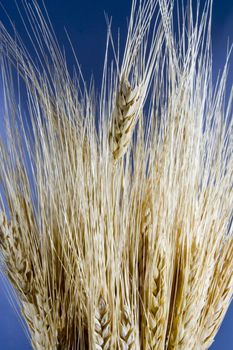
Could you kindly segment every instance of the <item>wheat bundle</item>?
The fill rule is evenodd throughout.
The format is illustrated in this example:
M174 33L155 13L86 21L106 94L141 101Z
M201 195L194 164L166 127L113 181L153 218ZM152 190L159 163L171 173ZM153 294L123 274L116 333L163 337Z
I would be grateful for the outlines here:
M179 13L178 35L174 30L173 2L168 0L133 0L123 59L113 45L114 61L109 64L108 49L113 42L109 24L107 49L101 91L98 96L84 83L78 63L73 78L67 66L64 54L59 47L49 19L36 0L30 5L23 1L23 5L28 21L25 25L35 50L36 59L31 57L17 33L12 38L0 21L1 80L4 93L4 117L7 135L0 142L0 244L3 270L15 289L22 314L27 324L33 349L43 350L111 349L134 350L189 350L206 349L210 347L232 299L233 285L233 238L232 234L233 174L233 88L227 100L226 91L228 60L215 87L212 80L211 37L211 15L212 1L207 0L202 13L199 6L194 13L191 3ZM17 101L13 70L15 69L26 91L27 107L24 113L21 100ZM25 123L25 113L31 122Z

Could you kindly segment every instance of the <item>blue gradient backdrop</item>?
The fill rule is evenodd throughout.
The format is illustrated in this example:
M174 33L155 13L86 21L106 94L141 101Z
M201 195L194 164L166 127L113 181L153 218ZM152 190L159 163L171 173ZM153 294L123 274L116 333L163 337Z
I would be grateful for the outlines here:
M113 17L113 31L116 35L118 26L120 27L122 40L125 38L127 24L126 19L129 15L130 11L130 0L88 0L84 1L80 0L44 0L49 13L60 43L67 43L67 39L64 31L64 26L69 34L81 65L84 76L89 82L92 73L95 79L97 88L101 77L105 46L106 36L106 24L104 16L104 10L108 15ZM213 50L214 78L223 66L226 55L227 45L227 39L231 44L233 41L233 0L214 0L213 9L213 25L212 30ZM16 313L10 304L6 296L3 280L0 280L0 350L29 350L31 347ZM233 350L233 305L231 305L211 350ZM21 36L27 41L21 20L13 0L3 0L1 1L17 28ZM231 56L231 68L229 74L229 87L233 84L233 60ZM0 8L0 18L8 28L9 25L6 16ZM0 87L0 114L1 112L2 95ZM1 133L2 124L0 117L0 135ZM206 0L201 0L202 6Z

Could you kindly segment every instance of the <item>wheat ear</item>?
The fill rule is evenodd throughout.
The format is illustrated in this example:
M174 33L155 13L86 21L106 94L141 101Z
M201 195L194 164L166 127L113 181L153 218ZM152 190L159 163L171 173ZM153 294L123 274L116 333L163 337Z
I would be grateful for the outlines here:
M98 304L95 311L95 329L94 334L95 332L94 339L95 337L94 344L94 349L99 350L107 350L111 348L111 321L109 309L107 304L104 298L100 296Z
M33 276L32 275L32 271L29 260L27 258L27 252L18 233L19 227L12 226L12 223L8 223L6 216L0 211L0 243L6 266L7 275L11 282L18 291L26 298L31 293Z
M143 334L143 349L155 349L160 350L164 349L168 316L168 305L165 304L168 302L168 279L169 275L166 262L166 253L165 246L163 240L157 241L154 239L156 235L155 226L153 229L153 218L152 183L150 179L146 186L146 191L142 207L141 239L139 253L140 294L142 298L143 304L141 308L141 316L143 320L142 330ZM169 252L169 245L166 248ZM155 250L151 248L155 246Z
M194 342L194 334L198 324L198 319L200 315L200 309L198 304L200 301L201 286L198 280L203 277L200 275L201 269L200 263L201 259L200 254L201 250L194 237L190 247L188 241L184 239L184 245L181 254L181 262L178 267L176 284L177 286L175 306L169 342L169 349L192 349Z
M233 248L233 240L231 236L229 239L227 239L221 251L216 265L213 278L210 287L208 291L208 298L202 313L199 328L200 333L198 342L197 346L201 349L208 349L211 345L224 317L233 295L233 268L232 264Z
M25 245L26 243L24 239L22 239L22 233L19 225L7 222L6 216L2 213L0 213L0 243L6 267L6 274L19 295L21 300L21 311L31 331L33 348L44 350L52 349L50 350L56 349L57 336L50 318L50 314L52 307L49 303L49 299L46 295L46 290L43 292L41 285L38 284L38 279L35 275L35 266L30 257L30 248Z
M148 205L143 212L143 218L142 222L141 233L139 243L139 250L138 263L139 283L139 287L140 293L143 299L143 297L144 288L146 269L147 258L148 248L148 241L151 234L152 226L152 216L151 209Z
M113 113L113 125L112 129L110 133L110 145L113 157L115 161L119 160L126 152L130 142L139 111L140 103L141 103L142 89L140 86L136 86L133 90L127 78L123 75L120 83L120 87L116 97L116 104Z
M146 321L144 332L144 349L153 349L160 350L164 349L165 343L166 330L167 322L167 308L166 304L168 301L166 296L167 286L167 282L166 259L165 250L160 246L158 249L157 253L155 252L156 257L151 268L151 275L149 278L149 283L147 291Z
M151 184L152 183L148 182L146 189L145 197L142 206L142 212L141 229L141 233L139 241L139 250L138 263L139 283L139 287L141 296L143 297L144 283L145 276L146 270L146 263L148 248L148 240L151 235L152 227L152 215L151 194Z
M122 312L121 310L120 330L120 349L123 350L134 350L136 349L135 338L135 326L132 320L132 315L131 310L129 305L125 305L124 304Z

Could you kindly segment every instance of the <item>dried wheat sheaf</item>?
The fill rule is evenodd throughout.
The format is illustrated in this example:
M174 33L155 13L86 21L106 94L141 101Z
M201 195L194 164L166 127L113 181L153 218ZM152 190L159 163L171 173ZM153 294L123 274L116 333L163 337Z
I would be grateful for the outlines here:
M36 1L22 3L21 14L28 18L25 22L36 58L30 56L18 33L11 36L0 21L1 82L4 95L3 111L5 124L5 133L0 143L0 233L1 267L16 292L22 316L27 323L31 344L36 350L115 350L205 350L210 347L232 299L233 287L233 238L232 234L233 190L233 88L227 100L227 77L229 56L216 85L212 81L211 34L211 20L212 0L207 0L203 10L194 10L190 2L187 9L177 6L178 19L174 23L173 0L133 0L123 56L114 45L109 23L101 91L98 96L84 81L78 63L70 74L63 51L59 47L47 13ZM20 98L22 87L27 104ZM18 84L14 84L16 68Z

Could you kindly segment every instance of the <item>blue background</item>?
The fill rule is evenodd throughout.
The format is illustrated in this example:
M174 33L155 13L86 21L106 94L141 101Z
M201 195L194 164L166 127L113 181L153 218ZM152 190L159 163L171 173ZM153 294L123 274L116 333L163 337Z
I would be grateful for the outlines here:
M118 27L120 27L122 40L126 35L127 24L126 19L129 15L130 11L130 0L88 0L84 1L78 0L45 0L46 6L58 37L59 42L63 43L68 42L64 31L64 27L67 29L73 44L83 71L84 76L89 82L92 73L96 82L100 81L105 50L106 34L106 24L104 14L104 10L109 16L113 16L113 32L116 37ZM214 0L213 11L213 25L212 29L213 51L214 77L216 78L218 72L223 66L227 48L227 39L231 44L233 41L233 0ZM29 350L31 347L23 330L18 317L15 311L10 304L6 296L5 287L0 279L0 350ZM229 350L233 349L233 305L231 305L211 350ZM24 30L13 0L1 0L11 18L14 22L22 38L26 38ZM6 16L0 8L0 18L8 28L9 25ZM229 75L229 88L232 84L233 70L233 60L231 56L231 67ZM201 4L204 4L205 0L201 0ZM0 105L1 103L1 93L0 95Z

